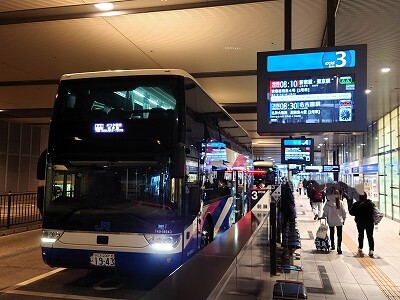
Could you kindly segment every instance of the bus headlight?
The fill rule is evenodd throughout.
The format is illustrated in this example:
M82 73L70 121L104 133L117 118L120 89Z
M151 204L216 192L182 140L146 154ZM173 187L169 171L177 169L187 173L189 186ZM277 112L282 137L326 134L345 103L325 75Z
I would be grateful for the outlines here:
M181 234L162 235L162 234L155 235L153 234L145 234L144 236L153 249L157 251L168 251L172 250L178 246L180 242L181 238Z
M41 239L42 244L51 244L58 240L61 236L63 233L63 231L57 230L43 230L42 236Z

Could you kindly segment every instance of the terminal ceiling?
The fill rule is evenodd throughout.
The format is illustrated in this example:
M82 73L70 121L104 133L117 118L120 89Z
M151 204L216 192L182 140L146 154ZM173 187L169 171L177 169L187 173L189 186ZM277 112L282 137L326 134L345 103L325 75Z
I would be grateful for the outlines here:
M100 13L93 5L102 0L9 0L0 2L0 119L44 126L48 125L58 81L61 75L67 73L116 69L161 68L179 68L191 73L200 83L239 123L253 137L255 158L260 159L274 158L280 162L280 136L258 136L257 131L257 121L256 62L257 52L284 50L284 0L269 1L221 0L152 0L114 1L114 12ZM335 19L336 45L368 44L368 84L371 90L366 103L369 125L399 105L400 97L400 0L339 0ZM327 0L292 0L292 49L317 48L323 45L327 21ZM343 136L325 133L314 137L317 143L326 143L329 148L341 142ZM391 72L384 74L380 72L381 67L391 67ZM330 138L326 142L323 137Z

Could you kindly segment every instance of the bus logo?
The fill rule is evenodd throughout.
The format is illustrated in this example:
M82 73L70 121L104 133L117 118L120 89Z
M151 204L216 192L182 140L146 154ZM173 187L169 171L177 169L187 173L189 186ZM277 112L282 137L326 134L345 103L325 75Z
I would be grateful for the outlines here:
M169 229L169 231L167 228L167 224L158 224L156 230L155 228L155 233L160 234L171 234L172 232L173 231Z
M95 230L98 231L110 231L111 227L111 223L106 221L101 221L100 226L96 225L95 226Z

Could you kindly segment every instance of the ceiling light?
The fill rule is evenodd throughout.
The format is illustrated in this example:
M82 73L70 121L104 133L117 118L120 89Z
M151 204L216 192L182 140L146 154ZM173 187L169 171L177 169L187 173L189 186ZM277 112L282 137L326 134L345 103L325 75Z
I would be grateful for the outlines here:
M114 9L114 4L112 3L98 3L93 5L98 9L102 11L109 11Z
M328 137L325 137L324 140L328 140Z
M383 68L381 70L382 73L386 73L390 71L391 69L387 67Z
M371 93L371 91L372 90L368 89L366 90L365 91L366 95L367 94Z
M321 148L322 147L318 145L317 148Z

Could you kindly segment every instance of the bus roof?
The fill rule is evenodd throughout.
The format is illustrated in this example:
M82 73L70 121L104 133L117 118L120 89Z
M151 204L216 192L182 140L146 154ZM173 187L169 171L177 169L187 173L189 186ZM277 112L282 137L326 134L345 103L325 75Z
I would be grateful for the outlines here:
M128 76L156 75L175 75L189 78L194 81L197 82L190 74L185 71L178 69L139 69L135 70L109 70L92 72L76 73L65 74L61 76L61 81L67 80L78 79L94 78L105 77Z

